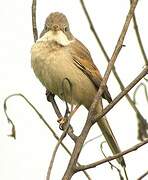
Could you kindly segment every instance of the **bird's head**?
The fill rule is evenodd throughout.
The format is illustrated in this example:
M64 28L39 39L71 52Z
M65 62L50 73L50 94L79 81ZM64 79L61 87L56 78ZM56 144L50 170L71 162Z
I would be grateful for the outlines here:
M44 27L47 31L52 30L53 32L62 31L65 33L69 31L70 31L69 28L69 24L67 19L65 15L61 13L57 12L53 12L55 13L51 13L47 18L45 23L45 27Z
M50 40L54 40L58 42L63 41L63 44L66 44L66 41L71 41L73 38L72 34L71 34L68 21L65 15L61 13L57 12L53 12L55 13L51 13L46 19L45 23L44 28L40 36L41 38L46 35L47 36L48 34ZM65 38L65 43L64 41ZM61 37L61 41L60 39ZM62 45L62 42L61 43Z

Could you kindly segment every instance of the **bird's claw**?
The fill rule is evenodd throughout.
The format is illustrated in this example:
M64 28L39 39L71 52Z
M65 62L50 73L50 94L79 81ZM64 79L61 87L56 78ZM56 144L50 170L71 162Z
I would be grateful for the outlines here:
M62 131L63 130L63 126L67 123L67 118L63 117L60 118L56 121L59 123L59 127Z

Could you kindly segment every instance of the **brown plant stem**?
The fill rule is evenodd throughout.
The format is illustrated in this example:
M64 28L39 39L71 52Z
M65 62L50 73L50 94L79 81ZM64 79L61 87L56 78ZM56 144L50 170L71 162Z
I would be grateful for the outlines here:
M75 172L76 164L80 153L83 147L83 145L89 131L93 124L92 121L91 117L87 118L87 120L81 133L76 142L71 158L66 171L62 179L63 180L70 180L73 175Z
M110 156L102 160L100 160L96 162L90 164L77 167L76 168L75 170L76 172L89 169L92 168L93 168L104 163L111 161L120 157L124 155L132 152L135 151L144 145L148 143L148 139L145 139L145 140L141 142L126 150L122 151L122 152L112 156Z
M148 175L148 171L145 172L145 173L138 178L137 179L137 180L141 180Z
M120 92L122 93L119 93L113 101L106 107L105 108L101 114L97 115L95 115L94 119L95 121L98 117L100 119L102 117L111 110L114 106L115 105L131 90L144 76L148 74L148 66L146 67L145 67L141 73L125 88L124 89L124 90Z
M139 29L137 22L137 20L134 12L133 18L134 28L137 39L141 52L143 56L144 61L146 66L148 65L148 61L145 50L144 49L144 48L140 34ZM133 0L130 0L130 2L131 4Z
M74 173L75 173L76 163L78 159L79 155L81 151L85 140L90 129L93 124L94 112L94 111L99 99L100 108L101 106L101 96L103 92L105 86L111 72L111 70L114 64L121 49L124 38L128 29L129 24L132 17L137 4L138 0L135 0L130 7L128 14L123 27L116 46L110 61L108 65L107 69L104 76L99 89L97 93L96 97L95 97L90 109L87 120L82 131L80 135L77 139L72 155L69 162L68 166L64 175L62 179L65 180L70 180ZM101 112L101 108L100 109Z
M112 55L111 59L108 64L107 69L101 83L98 91L95 99L92 105L92 108L96 106L99 99L100 101L101 97L101 96L104 90L104 88L106 84L112 69L119 53L122 47L123 42L127 31L131 20L134 13L134 11L138 2L138 0L133 0L132 5L131 3L130 9L127 16L123 27L120 35L118 40L114 51Z
M23 94L19 93L15 94L13 94L8 96L4 101L4 111L8 110L7 109L7 101L12 97L19 96L23 98L36 113L46 126L50 131L57 141L59 141L60 138L58 136L53 129L47 122L42 115L35 107ZM69 150L62 141L61 144L63 148L64 148L67 153L71 156L71 152ZM91 180L90 176L89 175L85 170L84 172L85 176L89 179L87 180ZM10 119L7 113L8 112L5 112L7 119ZM13 122L11 120L12 126L13 124L13 129L15 129L15 126ZM80 165L79 163L76 164ZM10 136L12 136L11 134Z
M95 29L89 14L83 0L80 0L80 2L84 11L85 14L88 20L90 27L90 28L96 39L105 57L108 62L110 61L110 59L100 39ZM132 99L129 95L130 94L126 94L126 97L129 103L135 112L137 116L139 126L138 127L139 131L138 129L138 139L142 140L143 138L140 132L141 132L140 124L142 124L142 127L144 123L145 125L145 120L143 116L137 107ZM125 88L116 70L115 66L113 66L112 71L116 79L119 84L121 90L123 91ZM145 51L144 50L143 56L146 57ZM135 27L136 25L137 27L137 25L134 20ZM142 53L144 49L145 48L143 48Z
M34 39L34 41L35 43L38 38L38 32L36 22L36 3L37 5L36 0L33 0L32 3L32 28Z
M56 145L52 155L50 163L47 174L46 180L50 180L51 172L55 158L57 151L64 138L65 138L68 131L70 125L70 121L71 117L70 116L67 118L67 122L64 130Z

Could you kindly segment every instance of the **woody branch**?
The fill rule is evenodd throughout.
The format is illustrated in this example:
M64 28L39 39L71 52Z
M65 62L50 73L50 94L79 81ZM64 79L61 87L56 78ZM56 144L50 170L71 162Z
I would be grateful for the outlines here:
M71 157L66 171L62 179L65 180L70 180L74 173L76 173L76 165L78 158L83 146L85 140L90 129L94 123L93 118L94 120L94 112L96 105L98 102L98 100L101 106L101 96L103 92L105 86L111 72L113 66L122 47L123 42L129 25L138 1L139 0L136 0L132 2L132 3L129 11L122 30L116 46L110 61L108 65L107 69L104 76L99 89L93 103L92 104L88 115L87 120L82 131L80 135L77 139L73 152Z

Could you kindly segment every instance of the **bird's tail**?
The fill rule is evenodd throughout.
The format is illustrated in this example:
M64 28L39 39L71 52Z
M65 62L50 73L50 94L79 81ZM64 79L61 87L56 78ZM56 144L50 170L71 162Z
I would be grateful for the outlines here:
M105 116L103 117L100 119L99 118L97 122L102 132L102 133L104 136L113 154L116 154L121 152L121 151L118 144L116 139L113 133L107 120ZM118 163L122 165L121 166L125 167L126 165L123 157L118 157L120 158L117 158Z

